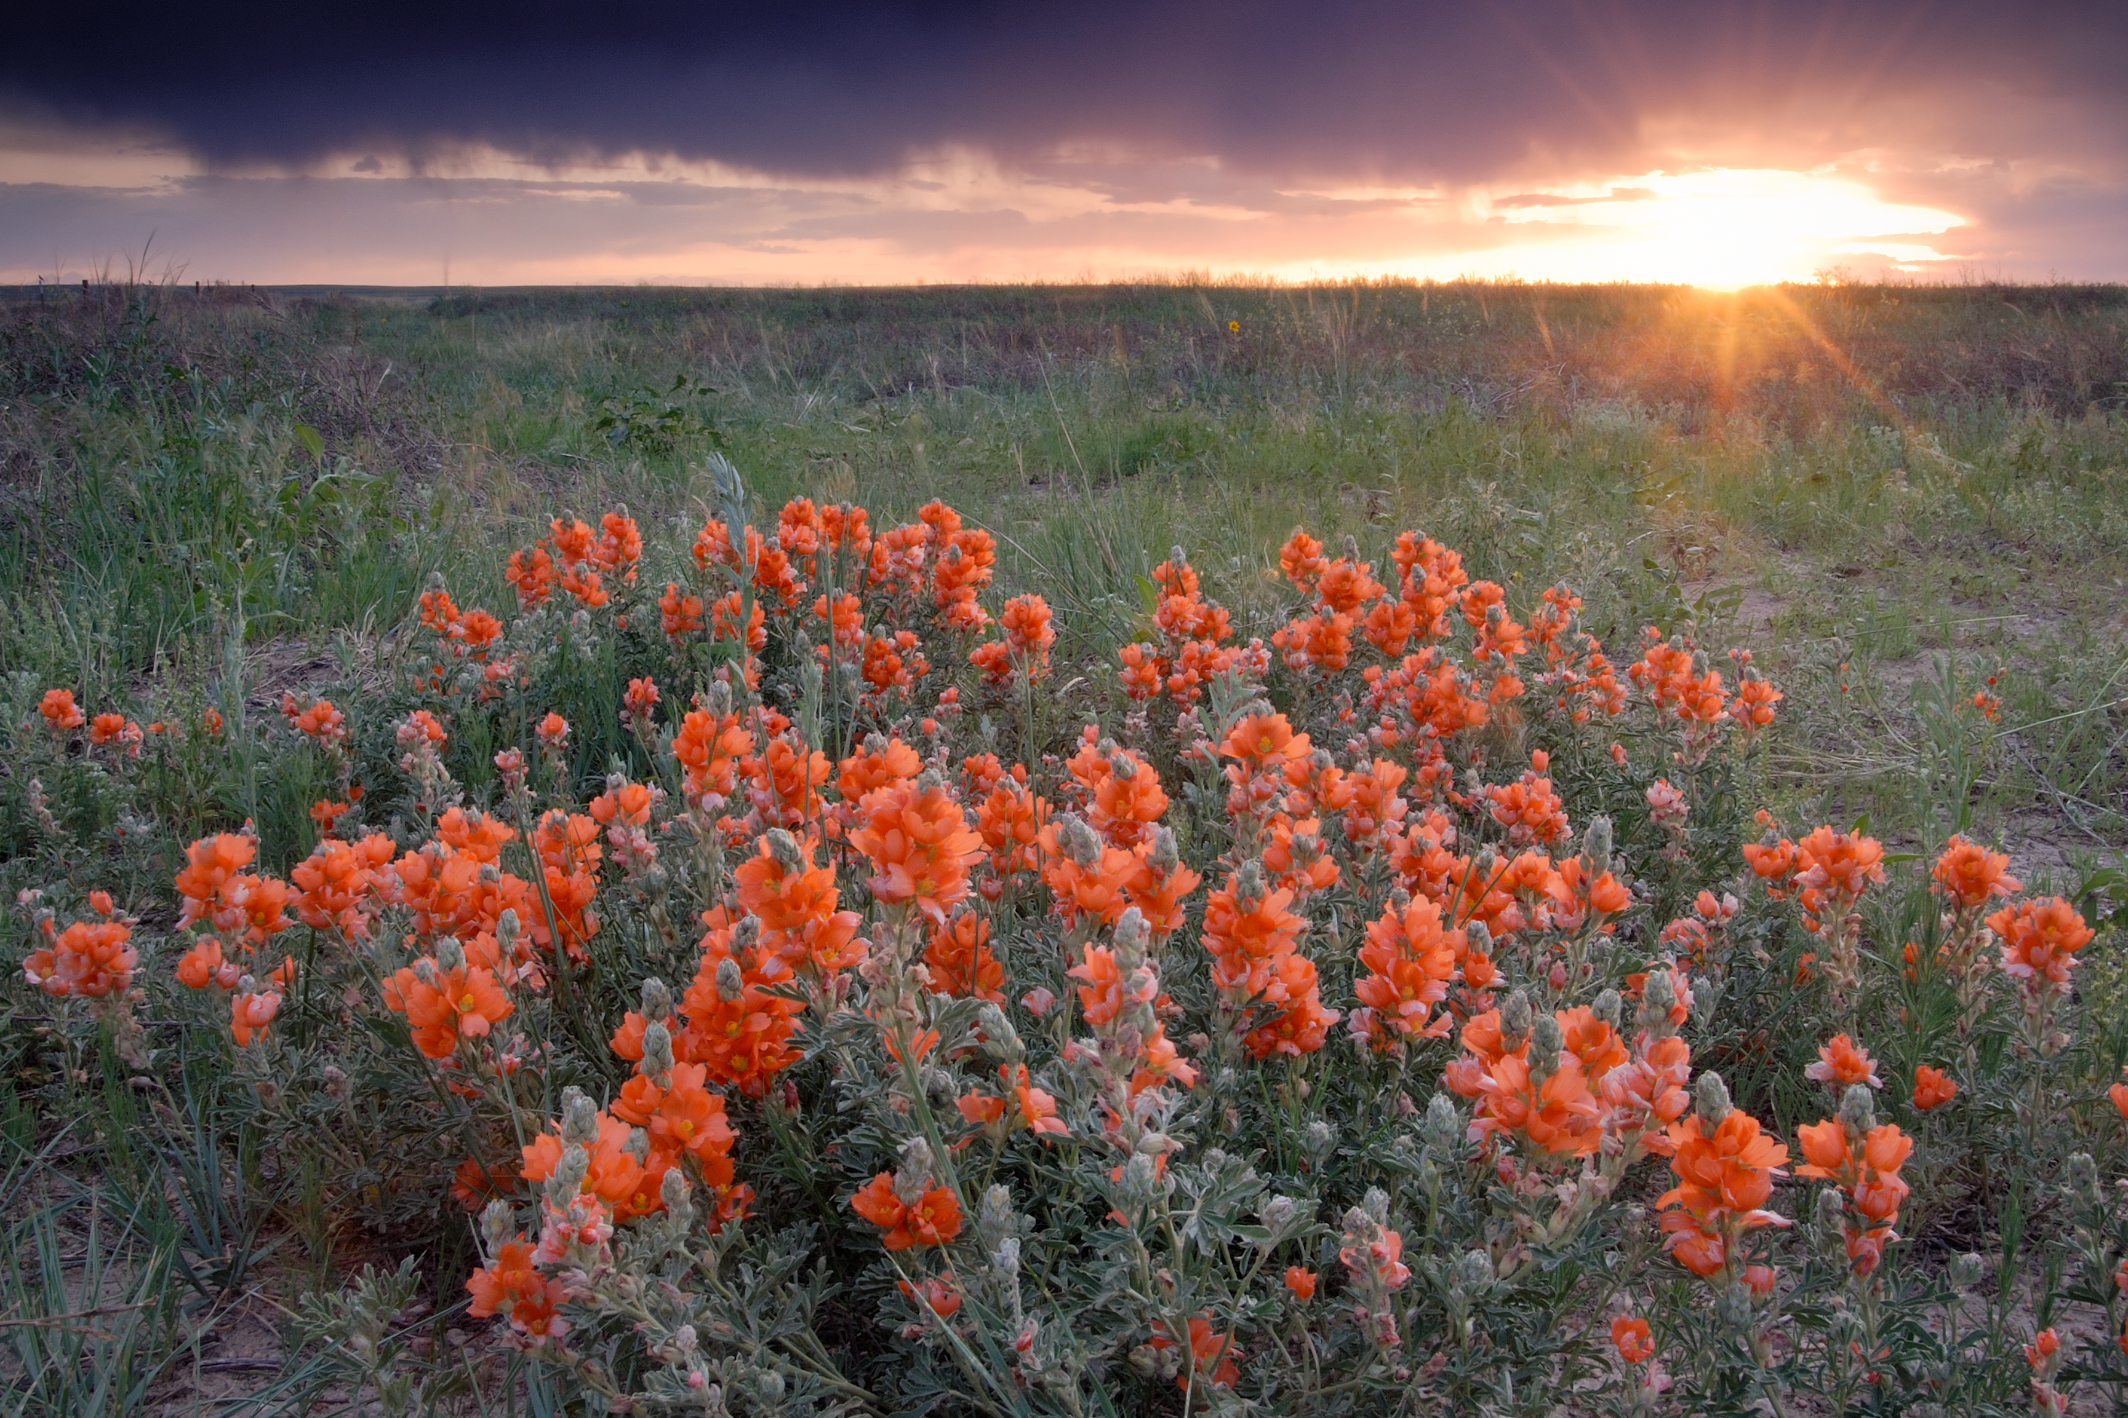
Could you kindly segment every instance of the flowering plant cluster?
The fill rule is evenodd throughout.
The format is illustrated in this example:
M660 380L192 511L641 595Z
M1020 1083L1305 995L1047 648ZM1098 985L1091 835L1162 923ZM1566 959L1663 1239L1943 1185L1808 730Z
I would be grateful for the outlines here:
M70 1049L107 1036L144 1070L159 1066L142 1022L168 1011L220 1045L257 1100L254 1124L359 1183L343 1219L439 1268L455 1325L501 1357L479 1373L591 1411L864 1412L1498 1411L1572 1403L1619 1412L1744 1412L1806 1390L1835 1406L1994 1405L2062 1412L2077 1384L2128 1381L2123 1211L2093 1157L2120 1158L2128 1083L2084 1091L2074 970L2099 929L2067 898L2026 895L2000 852L1955 836L1903 884L1897 856L1860 828L1747 838L1738 801L1783 697L1739 649L1724 670L1682 629L1648 631L1616 665L1563 584L1527 600L1415 531L1368 559L1297 531L1277 552L1291 613L1246 638L1180 547L1155 569L1144 632L1060 691L1058 622L1040 593L996 597L997 539L935 501L904 526L800 497L759 521L733 476L686 547L652 547L627 513L561 518L502 568L516 605L469 610L441 583L420 598L417 650L384 704L288 695L260 732L310 759L328 786L301 851L271 871L255 824L197 835L161 884L154 938L104 890L24 893L32 945L19 968ZM2022 1332L2007 1309L1977 1334L1958 1310L1983 1261L1937 1257L1908 1237L1953 1235L1957 1198L1986 1190L1999 1120L2019 1133L2024 1178L2067 1199L2057 1285L2035 1303L2091 1322ZM120 775L165 728L82 711L63 687L38 700L28 751ZM368 1281L318 1323L363 1333L394 1286ZM604 763L581 758L587 713L616 724ZM454 1269L432 1219L440 1202L473 1255ZM372 1344L362 1379L404 1394ZM1882 934L1901 888L1913 944ZM2001 1301L2017 1287L2014 1240L1996 1266Z

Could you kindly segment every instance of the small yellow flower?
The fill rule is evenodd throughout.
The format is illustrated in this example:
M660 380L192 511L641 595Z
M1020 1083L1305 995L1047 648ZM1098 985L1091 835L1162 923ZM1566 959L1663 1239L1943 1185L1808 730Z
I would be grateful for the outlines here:
M1230 333L1238 334L1241 328L1238 320L1230 320L1227 327Z

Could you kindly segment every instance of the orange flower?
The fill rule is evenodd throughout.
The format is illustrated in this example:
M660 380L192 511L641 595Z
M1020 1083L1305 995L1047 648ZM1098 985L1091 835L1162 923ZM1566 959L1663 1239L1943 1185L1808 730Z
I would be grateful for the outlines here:
M672 753L684 771L684 792L690 802L713 811L737 790L740 762L754 750L754 734L740 726L737 714L715 715L700 709L687 711L672 740Z
M1853 1211L1884 1227L1893 1223L1909 1188L1898 1171L1912 1153L1912 1141L1894 1124L1879 1124L1856 1138L1836 1119L1801 1127L1798 1134L1807 1162L1796 1169L1798 1176L1832 1180L1849 1194Z
M1282 768L1286 763L1306 758L1310 751L1309 737L1304 734L1296 735L1282 713L1247 715L1237 722L1220 745L1220 755L1240 760L1243 765L1255 771Z
M1187 1324L1187 1350L1200 1381L1221 1388L1229 1388L1239 1379L1239 1370L1234 1358L1242 1354L1240 1347L1234 1344L1230 1334L1219 1334L1206 1316L1190 1318ZM1158 1350L1170 1347L1172 1342L1163 1326L1157 1329L1148 1342L1148 1347ZM1177 1374L1175 1383L1186 1390L1190 1387L1190 1375Z
M759 841L757 854L745 859L733 872L740 906L758 918L765 932L801 932L809 924L833 915L838 897L833 868L812 865L813 842L777 834L795 856L790 863L779 857L766 836Z
M263 1038L271 1021L276 1016L282 997L278 992L248 992L232 996L231 1028L236 1042L240 1047L247 1047L257 1040Z
M2063 898L2050 897L2003 909L1988 917L1986 923L2002 941L2001 960L2004 971L2027 982L2027 989L2045 988L2042 982L2065 985L2076 962L2074 955L2096 935L2077 911Z
M1321 555L1322 544L1297 527L1280 549L1280 566L1287 579L1298 589L1304 592L1312 590L1327 564Z
M630 679L623 698L625 716L635 722L647 725L653 723L655 710L661 696L653 679L646 676Z
M981 1125L1004 1121L1008 1132L1024 1127L1043 1137L1068 1134L1068 1127L1056 1114L1055 1098L1045 1091L1032 1086L1029 1073L1024 1064L1005 1064L999 1066L999 1074L1009 1097L992 1097L972 1091L956 1100L959 1110L969 1122Z
M1620 1316L1614 1319L1611 1326L1611 1340L1621 1359L1632 1365L1645 1363L1654 1357L1656 1351L1651 1338L1650 1326L1644 1318Z
M1354 984L1355 993L1368 1009L1363 1023L1377 1048L1387 1048L1403 1040L1445 1036L1453 1022L1447 1014L1435 1022L1430 1019L1432 1007L1446 998L1448 985L1455 975L1457 955L1463 944L1462 931L1444 931L1440 907L1424 897L1413 900L1400 919L1392 908L1368 926L1359 960L1372 972Z
M1698 1276L1709 1278L1740 1258L1732 1249L1746 1231L1768 1225L1787 1225L1786 1219L1762 1208L1789 1155L1786 1148L1762 1132L1756 1119L1733 1107L1712 1129L1696 1112L1669 1126L1670 1164L1679 1184L1659 1199L1666 1251Z
M507 1198L517 1177L516 1170L503 1163L490 1168L474 1158L463 1159L455 1170L451 1189L453 1197L470 1211L478 1211L490 1200Z
M1916 1070L1912 1096L1913 1107L1921 1111L1929 1111L1954 1099L1958 1092L1958 1085L1944 1073L1929 1065L1919 1065Z
M556 574L553 560L545 547L536 545L528 550L512 551L503 575L516 592L521 610L529 612L543 604L550 597Z
M1078 990L1087 1023L1097 1028L1110 1023L1131 1003L1152 1003L1157 988L1148 972L1141 972L1143 987L1134 992L1129 989L1131 982L1122 973L1110 947L1088 945L1081 962L1066 972L1071 977L1083 981Z
M224 885L256 857L256 840L243 834L225 833L193 842L187 849L188 865L176 874L174 886L187 903L179 924L180 929L198 919L206 910L206 903L217 897Z
M199 941L182 956L176 970L177 978L189 988L200 989L212 984L226 989L235 987L241 976L241 968L233 961L225 960L219 941L210 936Z
M926 947L924 960L931 977L929 987L933 993L1000 1002L1004 1000L1005 969L989 949L990 924L972 913L964 912L934 931Z
M1003 664L979 661L993 681L1002 681L1013 667L1021 669L1029 680L1039 679L1048 673L1049 653L1057 638L1052 612L1043 597L1035 593L1010 598L1005 604L998 620L1003 634Z
M594 797L587 806L591 817L598 822L606 824L620 823L637 826L648 826L655 799L651 787L627 781L610 792Z
M1296 1057L1321 1049L1331 1028L1341 1016L1340 1011L1325 1008L1321 1003L1314 962L1293 954L1280 961L1278 990L1291 1002L1274 1015L1250 1030L1245 1040L1254 1058L1261 1059L1276 1053Z
M317 699L303 707L293 693L284 693L280 708L291 728L329 749L337 750L345 744L348 737L345 716L329 699Z
M1287 1267L1284 1276L1284 1285L1296 1298L1304 1304L1312 1300L1317 1290L1318 1278L1316 1273L1298 1265Z
M377 873L391 861L395 848L390 838L375 833L352 844L329 838L320 842L310 857L291 868L291 880L301 893L294 898L298 918L315 929L337 930L351 940L366 937L371 912L380 904Z
M132 724L121 714L108 712L95 715L90 725L90 741L92 745L103 746L128 740L127 730L132 729L134 733L130 737L136 740L141 736L137 725Z
M880 1172L851 1198L851 1206L861 1217L884 1230L883 1243L888 1250L903 1250L919 1245L942 1245L950 1243L959 1233L962 1218L956 1193L944 1186L907 1187L914 1199L905 1202L895 1173Z
M137 964L137 952L130 944L130 925L123 921L78 922L55 934L48 919L40 924L46 945L30 954L23 964L26 982L54 996L100 997L125 994ZM108 906L108 898L99 892L95 894Z
M2128 1081L2111 1085L2108 1092L2108 1096L2124 1120L2128 1122ZM2124 1074L2128 1074L2128 1067L2124 1067Z
M968 827L964 811L942 785L920 788L914 784L901 784L869 794L858 807L863 824L849 835L850 845L871 860L877 872L868 882L876 899L886 904L912 904L937 924L943 924L949 911L967 898L969 868L986 854L980 836Z
M789 967L773 949L763 944L745 956L731 954L731 930L719 919L702 939L702 960L681 1002L688 1026L675 1041L676 1055L705 1065L712 1081L738 1087L751 1096L760 1097L775 1074L798 1060L799 1052L789 1044L802 1004L769 990L792 979Z
M1820 826L1796 844L1799 865L1798 882L1802 887L1831 893L1836 898L1850 903L1863 895L1869 885L1884 882L1882 844L1875 838L1839 832L1829 826Z
M428 1058L447 1058L455 1051L459 1037L474 1038L486 1036L493 1025L509 1015L513 1007L488 969L468 964L446 971L432 961L423 961L427 968L402 967L383 983L383 998L390 1010L406 1014L416 1047Z
M707 1069L701 1064L675 1062L664 1088L640 1073L626 1084L610 1110L614 1116L647 1130L653 1158L675 1159L683 1153L694 1158L710 1186L730 1186L735 1172L729 1154L736 1136L727 1119L725 1098L706 1091Z
M704 603L699 596L683 593L676 584L669 584L659 602L662 632L675 640L702 633L704 623L703 619Z
M1994 897L2011 895L2022 889L2022 883L2008 874L2008 858L2006 854L1991 851L1959 835L1953 835L1932 869L1932 888L1962 908L1979 907Z
M1747 669L1735 697L1728 706L1728 714L1747 734L1772 723L1775 717L1774 705L1784 697L1772 684Z
M1083 863L1067 848L1064 825L1054 821L1040 829L1037 839L1043 859L1041 870L1043 881L1049 885L1067 920L1077 922L1083 915L1112 925L1131 904L1128 889L1142 867L1142 859L1131 852L1087 839L1091 846Z
M1865 1083L1872 1088L1882 1087L1875 1063L1868 1053L1854 1045L1849 1036L1842 1034L1836 1036L1819 1050L1819 1060L1806 1067L1805 1075L1814 1080L1827 1083L1838 1092L1853 1084Z
M898 1289L906 1297L919 1302L923 1307L941 1319L949 1318L958 1311L963 1299L949 1277L926 1277L913 1286L906 1280L897 1281Z
M79 707L71 690L56 688L44 692L38 710L54 733L64 732L80 726L85 722L85 716Z
M473 1271L465 1285L472 1298L468 1313L479 1319L504 1314L514 1330L526 1334L560 1337L570 1327L553 1313L556 1306L567 1297L567 1288L560 1280L543 1277L535 1270L534 1250L521 1233L516 1240L500 1245L490 1266Z

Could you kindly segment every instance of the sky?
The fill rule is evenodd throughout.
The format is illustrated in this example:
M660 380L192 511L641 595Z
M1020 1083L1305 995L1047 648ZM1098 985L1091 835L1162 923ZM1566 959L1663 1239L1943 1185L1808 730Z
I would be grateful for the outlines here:
M189 13L116 0L86 18L51 6L11 17L0 52L0 283L114 274L267 285L826 284L1252 276L1292 280L1380 276L1682 281L1713 287L1820 278L2128 280L2128 5L2119 0L1457 0L1077 0L1069 5L899 0L825 4L394 0L354 5L206 4Z

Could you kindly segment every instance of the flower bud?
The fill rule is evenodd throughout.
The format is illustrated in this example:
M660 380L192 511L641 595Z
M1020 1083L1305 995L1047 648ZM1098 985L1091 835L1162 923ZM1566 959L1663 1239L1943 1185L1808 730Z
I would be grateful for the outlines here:
M1733 1109L1732 1101L1724 1080L1718 1072L1710 1070L1700 1075L1695 1088L1695 1106L1704 1126L1710 1128L1718 1127Z
M482 1212L481 1223L482 1233L490 1258L515 1234L513 1206L506 1200L498 1199L489 1202Z
M1536 1017L1530 1031L1529 1062L1534 1083L1537 1074L1547 1078L1558 1070L1564 1039L1563 1029L1554 1015L1547 1013Z
M1492 1260L1485 1250L1471 1249L1459 1258L1454 1267L1453 1284L1467 1294L1482 1292L1489 1289L1496 1278Z
M986 1052L1006 1063L1017 1063L1025 1057L1024 1045L1004 1011L995 1002L984 1001L978 1010L977 1023L983 1036Z
M1428 1151L1443 1159L1458 1156L1463 1141L1464 1125L1455 1104L1446 1093L1436 1093L1430 1101L1421 1130L1422 1140Z
M588 1145L596 1142L599 1134L597 1107L587 1095L573 1085L564 1089L562 1100L563 1108L560 1131L561 1140L566 1144Z
M437 940L435 948L435 957L441 970L447 973L463 970L466 965L466 957L462 946L456 937L447 935Z
M1873 1095L1868 1085L1859 1083L1850 1086L1843 1095L1838 1111L1839 1120L1852 1136L1862 1136L1876 1126Z
M1466 942L1470 951L1478 954L1491 956L1494 942L1489 927L1481 920L1470 920L1464 928Z
M1516 989L1507 996L1500 1009L1500 1025L1505 1046L1510 1050L1518 1047L1529 1038L1533 1021L1533 1011L1530 1001L1522 990Z
M800 844L791 833L781 828L771 828L764 838L771 857L787 872L802 871L806 865Z
M1275 1194L1260 1208L1259 1217L1260 1223L1272 1236L1266 1244L1275 1244L1293 1224L1299 1212L1299 1206L1294 1198Z
M498 943L506 949L518 938L522 930L521 922L515 908L505 908L498 917L495 932Z
M1732 1329L1743 1329L1749 1324L1753 1316L1750 1289L1740 1283L1728 1287L1722 1291L1716 1302L1716 1316L1723 1324Z
M1012 1208L1010 1189L1006 1185L999 1183L987 1187L979 1203L977 1222L979 1232L991 1246L995 1247L1001 1239L1012 1236L1017 1231L1017 1220Z
M1615 989L1606 989L1599 994L1593 1004L1592 1012L1597 1019L1615 1029L1620 1022L1622 1010L1622 998Z
M564 1206L577 1195L589 1167L589 1154L583 1145L572 1143L564 1151L546 1185L548 1199L558 1206Z
M2080 1152L2071 1155L2066 1162L2066 1179L2070 1194L2078 1204L2088 1209L2098 1209L2104 1206L2097 1166L2090 1154Z
M742 972L736 959L727 955L718 963L716 971L716 985L720 999L727 1003L739 1001L744 996L744 982Z
M692 1187L683 1167L673 1166L666 1169L660 1185L660 1198L668 1213L683 1222L692 1219Z
M674 1010L670 989L657 976L646 976L642 982L640 992L641 1012L645 1019L654 1022L661 1022L670 1019Z
M734 954L752 949L760 940L761 923L758 917L750 914L740 917L731 930L732 949Z
M1009 1236L998 1244L991 1256L991 1266L1001 1274L1007 1276L1016 1275L1019 1271L1021 1246L1017 1238Z
M647 1162L649 1151L649 1139L646 1131L639 1127L632 1127L622 1148L639 1166Z
M662 1077L670 1073L675 1063L670 1030L664 1022L653 1022L646 1026L643 1039L642 1073L654 1079Z
M924 1189L928 1189L934 1174L935 1158L927 1140L920 1135L910 1139L902 1145L899 1153L901 1164L897 1181L905 1179L912 1185L919 1185Z
M1159 1176L1154 1157L1142 1152L1134 1152L1124 1166L1121 1179L1122 1199L1137 1207L1149 1204L1159 1192Z
M1266 894L1267 886L1264 868L1259 860L1252 859L1243 863L1235 874L1233 891L1238 901L1259 902Z
M1162 876L1173 872L1180 864L1179 849L1175 835L1171 829L1164 825L1154 827L1148 859L1149 865Z
M1840 1229L1845 1210L1842 1194L1836 1189L1828 1187L1820 1190L1815 1201L1815 1221L1820 1228L1829 1233Z
M1075 814L1065 813L1059 821L1059 842L1066 856L1082 868L1089 868L1098 864L1102 850L1101 841L1088 824Z
M1590 823L1584 834L1582 853L1588 863L1591 876L1600 876L1609 869L1613 842L1613 825L1608 816L1596 816Z
M1983 1258L1976 1253L1969 1252L1954 1257L1949 1266L1949 1277L1953 1285L1961 1289L1968 1288L1979 1282L1984 1273L1985 1265Z

